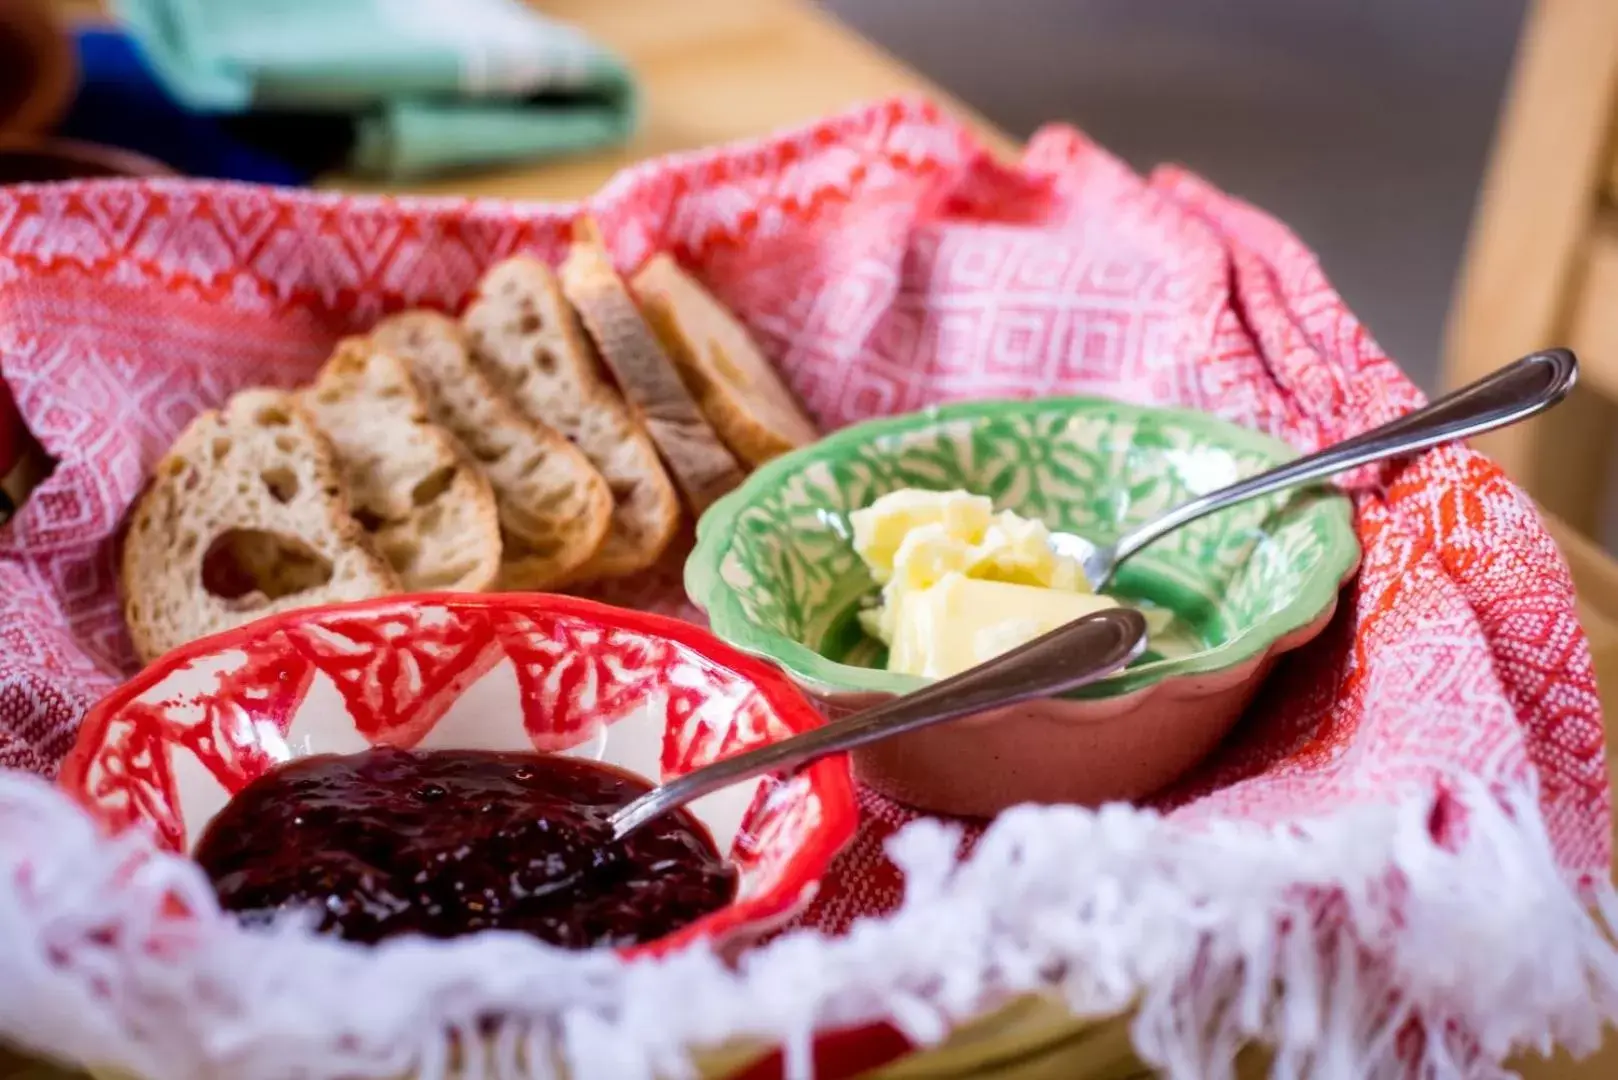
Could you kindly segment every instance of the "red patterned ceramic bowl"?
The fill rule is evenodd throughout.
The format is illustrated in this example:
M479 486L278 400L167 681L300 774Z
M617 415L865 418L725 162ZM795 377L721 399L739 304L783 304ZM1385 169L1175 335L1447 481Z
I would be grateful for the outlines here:
M279 761L316 753L353 752L379 743L426 749L540 750L593 758L652 779L663 779L819 724L819 716L784 676L687 623L568 597L545 595L411 597L291 612L188 645L158 660L91 710L58 781L112 830L144 823L170 850L187 851L229 797ZM772 778L713 794L691 806L741 872L735 903L645 948L660 952L702 937L737 945L784 922L810 901L832 857L852 835L858 818L848 762L840 757L823 761L787 780Z

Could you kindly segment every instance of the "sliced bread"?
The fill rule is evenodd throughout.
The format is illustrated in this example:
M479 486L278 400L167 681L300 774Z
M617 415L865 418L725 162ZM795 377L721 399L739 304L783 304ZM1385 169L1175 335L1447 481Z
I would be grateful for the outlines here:
M575 582L629 575L653 566L675 536L681 517L678 497L651 441L612 386L605 381L590 344L548 265L521 255L499 263L485 274L463 318L475 359L523 413L558 430L582 450L606 482L614 500L608 534L599 552L574 575Z
M753 468L778 455L815 441L820 436L815 426L742 323L677 262L667 254L657 254L633 278L633 289L642 311L721 439L743 461Z
M577 312L635 414L651 436L694 514L700 515L713 502L740 484L744 475L734 456L721 442L619 276L593 222L582 218L559 275L563 291Z
M121 556L121 580L125 617L137 652L146 661L186 642L277 612L319 604L370 598L398 592L401 583L350 513L349 501L331 446L289 392L252 389L233 396L223 409L197 416L158 464L149 487L134 507Z
M459 323L434 311L413 311L386 319L373 329L371 338L406 361L427 397L429 416L465 443L493 485L506 547L498 586L505 589L542 590L563 584L603 546L612 516L612 497L606 482L583 452L552 428L528 416L504 396L472 360Z
M492 587L500 570L502 543L495 501L489 482L454 436L429 420L425 399L404 361L366 338L344 339L299 400L331 442L350 493L353 512L408 591L483 591Z

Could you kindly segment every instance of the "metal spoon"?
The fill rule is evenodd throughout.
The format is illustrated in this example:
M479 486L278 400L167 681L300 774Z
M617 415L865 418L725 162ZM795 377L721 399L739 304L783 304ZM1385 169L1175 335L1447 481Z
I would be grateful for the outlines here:
M660 786L623 806L607 819L615 841L666 812L734 783L807 764L824 756L989 709L1062 694L1115 673L1141 654L1146 644L1146 620L1137 610L1120 607L1097 612L1069 623L973 668L849 717L762 748L720 760Z
M1520 422L1558 403L1575 386L1578 364L1573 352L1559 348L1533 353L1388 424L1187 502L1135 528L1111 544L1098 544L1075 534L1052 533L1051 548L1079 561L1093 589L1101 590L1112 577L1118 565L1158 539L1192 521L1238 503L1322 479L1362 465L1410 453Z

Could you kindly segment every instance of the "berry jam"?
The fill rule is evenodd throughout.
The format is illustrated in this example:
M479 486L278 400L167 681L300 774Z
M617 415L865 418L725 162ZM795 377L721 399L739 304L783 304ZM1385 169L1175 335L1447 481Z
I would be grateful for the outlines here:
M210 824L194 854L210 876L222 906L252 923L292 909L314 911L321 931L366 944L408 932L443 938L489 929L519 930L560 946L578 949L639 944L664 936L731 902L737 879L702 826L683 809L653 821L623 841L610 842L606 817L649 787L644 781L595 763L568 757L477 751L410 751L378 747L355 755L302 757L270 771L239 792Z

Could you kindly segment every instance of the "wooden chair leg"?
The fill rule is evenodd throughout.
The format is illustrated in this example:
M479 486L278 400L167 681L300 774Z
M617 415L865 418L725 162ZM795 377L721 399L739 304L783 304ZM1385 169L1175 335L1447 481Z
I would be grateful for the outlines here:
M1445 384L1460 385L1532 349L1561 343L1566 330L1568 296L1578 286L1586 239L1607 167L1612 108L1618 97L1618 4L1610 0L1535 0L1528 13L1489 169L1484 182L1448 330L1445 360ZM1487 436L1478 443L1548 508L1588 535L1598 523L1610 434L1618 422L1618 408L1583 389L1547 418Z

